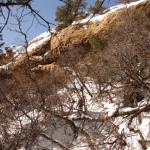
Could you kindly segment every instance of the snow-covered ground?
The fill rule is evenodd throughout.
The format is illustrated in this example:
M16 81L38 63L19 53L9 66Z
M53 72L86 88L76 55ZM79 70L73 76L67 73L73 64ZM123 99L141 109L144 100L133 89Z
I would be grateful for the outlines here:
M105 136L108 126L104 122L104 125L101 121L97 122L83 121L74 121L78 118L82 120L84 118L88 120L99 119L100 115L103 114L110 119L118 128L118 134L123 135L127 145L125 146L125 150L142 150L141 145L139 142L141 139L139 132L140 132L145 140L150 141L150 117L149 113L141 113L141 123L137 122L138 118L136 117L129 127L129 118L122 116L117 116L114 120L110 118L117 112L120 113L129 113L133 111L140 110L144 107L144 105L140 105L134 108L130 107L125 108L121 108L113 101L112 103L106 96L101 100L99 96L99 90L98 86L92 78L86 78L84 87L82 83L77 77L72 82L68 83L66 87L62 89L60 89L57 93L60 99L66 99L63 102L63 110L66 112L70 111L70 115L65 117L69 120L73 121L77 127L82 126L89 134L92 138L92 142L95 142L97 145L106 138ZM72 150L86 150L90 149L87 141L86 137L80 134L74 139L74 134L73 130L70 125L65 122L65 120L56 117L49 121L48 126L45 127L44 133L47 133L51 137L57 141L65 146L69 147L73 143L74 146L71 147ZM85 19L78 21L74 22L73 25L80 24L86 24L90 19L90 22L99 22L105 18L108 15L116 11L124 8L128 8L136 6L139 4L144 3L149 0L140 0L140 1L129 3L131 4L123 4L116 6L112 7L105 11L107 13L100 15L94 15L96 16L90 15ZM40 114L35 111L27 113L28 114L18 118L20 122L15 122L10 125L10 130L11 134L16 133L16 129L20 124L24 126L31 123L31 120L35 118ZM29 46L26 51L30 52L39 47L49 40L50 40L51 36L51 32L45 32L29 42ZM39 145L48 149L58 149L56 150L62 149L58 145L54 144L48 140L42 137L38 137L38 143ZM87 114L83 114L85 113L81 112L86 110L79 110L79 102L81 98L84 98ZM24 47L20 46L14 47L13 45L14 51L18 52L17 56L25 51ZM8 69L9 64L4 66L0 66L0 69ZM131 127L138 131L134 133L130 130L130 126ZM147 150L150 150L150 143L146 143L147 145ZM116 102L119 97L115 97ZM38 120L43 120L40 116ZM150 104L147 101L146 105ZM112 90L108 88L109 92ZM105 147L104 150L108 148ZM55 126L53 125L55 122ZM110 139L108 141L106 140L107 143Z
M141 113L141 124L139 121L137 116L129 125L130 119L129 114L127 118L126 116L122 114L128 114L133 112L142 110L145 107L150 104L148 99L145 99L139 103L137 107L129 107L119 108L119 107L115 102L116 101L117 103L118 99L117 97L116 97L114 102L110 102L109 98L108 97L101 99L98 96L98 86L95 84L93 79L89 78L86 79L88 79L85 83L86 88L84 88L83 92L84 94L85 104L87 108L87 112L86 114L82 113L80 113L80 117L79 116L77 109L79 109L78 107L78 103L80 99L78 95L82 95L82 90L80 94L72 91L72 95L71 93L74 103L72 108L73 113L69 116L68 117L69 120L75 120L81 117L82 118L90 120L94 119L98 119L100 115L105 113L106 117L110 118L117 112L121 115L117 117L116 116L114 122L113 120L114 125L116 125L118 129L118 134L123 135L127 145L123 147L126 149L124 150L142 150L141 144L140 144L142 136L146 140L147 150L150 148L149 142L150 140L150 117L149 113ZM72 89L78 89L80 92L82 84L79 80L80 79L75 79L74 81L68 84L68 87ZM77 146L72 149L79 149L86 150L89 148L86 143L79 142ZM68 88L66 89L61 89L58 93L58 95L63 96L68 95L69 98L69 95L67 94L71 92L67 90ZM83 136L80 137L77 137L81 140L85 141ZM69 106L63 109L66 111L69 111ZM91 124L89 123L86 127L90 128ZM89 93L88 94L87 89L93 96L92 98ZM131 127L135 129L134 133L131 129ZM107 89L110 90L109 86ZM78 140L79 139L77 139L76 144ZM93 100L96 99L97 101ZM97 132L96 129L95 132ZM109 141L104 141L107 142ZM81 146L84 145L83 147Z
M55 33L56 31L54 27L51 31L48 31L41 34L33 39L29 42L27 50L28 52L32 52L33 50L38 48L45 43L50 40L51 36L51 34Z
M120 4L109 8L104 11L104 14L100 15L97 14L95 15L92 14L90 15L86 18L78 21L74 21L72 24L72 25L76 25L81 24L82 26L82 24L84 25L90 22L96 23L99 22L99 23L105 18L114 12L118 11L116 10L121 10L125 8L130 8L146 2L150 0L140 0L138 1L126 4Z
M138 120L138 116L133 119L130 124L130 115L127 116L122 114L128 113L135 111L139 111L145 107L145 106L150 104L149 100L145 99L139 103L137 107L129 107L119 108L116 102L120 98L116 96L111 102L107 96L102 98L99 97L99 87L96 83L95 80L87 76L83 84L78 77L67 84L65 88L61 89L57 92L60 101L62 101L62 106L63 112L69 112L69 115L63 116L65 118L53 117L42 127L43 133L47 135L64 146L66 147L70 147L70 150L90 150L90 146L86 137L82 132L77 135L76 136L73 127L65 119L74 123L76 127L84 129L89 135L92 141L99 149L106 150L109 145L102 143L113 142L117 138L113 133L109 135L113 131L115 125L119 135L123 138L126 143L124 147L125 150L142 150L141 143L141 134L146 142L147 150L150 148L149 142L150 138L150 116L148 112L141 113L141 124ZM38 118L39 122L42 121L42 114L36 111L32 111L34 112L29 112L25 115L19 117L17 122L12 123L10 126L10 132L14 134L14 133L19 132L18 129L21 129L20 125L23 126L30 124L32 119ZM54 142L45 138L41 134L37 140L39 147L45 148L49 150L53 149L62 150L60 146ZM79 105L82 95L85 101L86 111L85 108L81 110ZM105 88L112 96L111 92L118 91L113 89L109 86ZM100 120L101 115L104 115L104 117L109 119L113 126L109 122ZM120 113L121 115L114 118L110 118L116 113ZM134 132L129 128L132 128L136 131ZM37 150L37 145L33 149ZM56 113L58 108L55 108ZM92 121L96 119L98 121ZM107 138L108 134L110 138ZM117 88L120 84L118 83Z
M49 40L50 40L51 36L51 34L48 30L48 32L45 32L40 35L29 42L29 44L27 50L28 52L32 52L35 48L36 49L42 45Z
M45 32L41 34L33 39L28 43L27 49L26 51L26 46L17 46L13 45L9 47L12 48L15 53L15 58L18 58L22 53L26 53L26 52L30 53L35 50L39 48L43 45L50 40L51 36L51 34L56 33L55 28L50 31ZM89 15L87 18L77 21L75 21L71 24L74 25L79 25L77 24L85 25L89 22L93 22L94 23L99 22L99 23L106 17L110 14L111 14L116 11L119 10L126 8L128 8L133 7L146 2L150 0L140 0L138 1L127 4L122 4L115 6L111 7L104 11L104 14L101 15L97 14L93 16L93 14ZM9 64L5 65L7 66L0 66L1 69L8 68ZM86 29L86 26L83 27Z

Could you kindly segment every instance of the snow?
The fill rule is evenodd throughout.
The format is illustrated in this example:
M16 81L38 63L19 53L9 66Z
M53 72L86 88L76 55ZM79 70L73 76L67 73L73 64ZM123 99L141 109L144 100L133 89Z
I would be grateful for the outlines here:
M77 114L75 113L73 114L72 114L67 117L69 120L74 120L72 119L77 118Z
M124 4L119 4L114 6L113 6L103 11L103 12L116 11L116 10L124 7L126 5Z
M49 39L51 37L51 33L55 33L56 32L55 29L55 28L50 31L45 32L36 37L29 42L29 46L30 45L35 42L38 41L39 41L46 38L47 39Z
M118 131L120 134L125 133L129 133L129 130L127 126L128 122L126 121L122 123L119 125L119 130ZM124 120L122 119L124 118L120 117L120 121Z
M119 107L115 104L113 103L103 102L101 103L105 106L103 107L105 111L106 113L107 111L108 117L112 117L114 114L114 112L115 114L118 108Z
M11 62L5 65L0 66L0 70L8 70L9 69L9 65L11 65L13 63Z
M150 140L150 118L149 114L145 113L143 118L142 121L142 122L139 128L143 135L145 139Z
M122 113L129 112L139 109L138 107L133 108L131 107L125 107L127 108L123 108L118 111Z
M127 143L127 145L125 149L126 150L132 149L133 150L142 150L141 146L139 142L140 139L141 141L141 138L138 132L134 132L130 131L129 125L129 121L130 121L127 117L126 119L122 117L117 117L114 123L117 124L115 125L119 127L119 128L118 132L123 135L125 135L125 140ZM135 131L139 130L143 136L146 141L149 141L150 139L150 118L149 113L146 112L141 114L142 118L140 119L142 119L142 123L140 124L137 118L134 118L131 123L130 126L131 127L135 129ZM147 150L150 148L150 143L147 142L146 144L147 146ZM127 108L127 110L131 110L133 109Z
M83 24L83 25L88 23L89 22L101 22L99 21L103 20L104 16L105 18L105 14L103 15L97 15L93 16L93 14L90 14L88 17L82 20L76 21L73 22L72 25Z
M30 52L31 52L35 49L39 48L40 47L44 44L50 40L51 36L52 33L53 35L56 31L54 27L51 31L48 31L41 34L35 38L30 41L28 45L27 51Z
M49 40L50 40L51 36L51 32L47 31L49 32L45 32L40 35L29 42L29 45L27 49L28 52L33 52L31 51L39 47Z
M96 84L92 78L88 78L85 82L85 87L86 85L87 89L84 88L83 90L85 101L87 108L87 112L91 113L92 114L96 113L99 114L102 112L106 113L108 117L112 117L118 110L118 105L112 102L113 103L111 103L107 101L107 97L105 98L106 102L101 102L98 96L98 89ZM69 117L68 115L68 119L73 120L73 119L78 117L77 111L79 98L77 93L74 91L74 87L80 91L79 94L82 95L81 87L83 86L79 79L75 78L73 82L69 83L66 88L61 89L56 93L61 97L62 95L62 97L66 95L69 97L70 92L71 92L72 99L75 100L73 104L69 104L69 105L63 110L68 111L67 107L68 107L69 109L70 105L73 105L73 112ZM141 150L141 149L139 142L138 143L139 137L137 133L131 133L129 129L128 124L129 119L128 117L126 121L123 117L117 117L117 121L115 123L118 127L118 132L121 134L125 134L126 138L126 141L130 150L131 149ZM73 25L80 24L86 24L90 19L90 22L99 22L103 20L107 15L111 13L126 7L128 8L139 4L148 1L146 0L139 0L141 1L134 2L130 4L123 4L112 7L105 11L108 13L100 15L96 15L92 18L93 15L88 16L87 18L73 23ZM70 139L71 138L72 138L73 133L71 127L66 125L64 125L59 128L54 129L50 127L47 129L47 133L53 134L52 135L52 137L57 140L63 142L67 145L69 145ZM142 117L142 123L137 125L135 119L132 123L133 126L135 126L135 129L139 129L143 135L146 140L150 139L150 117L148 113L144 113ZM31 122L31 118L33 119L43 115L34 110L33 112L29 112L26 114L30 117L28 117L24 115L18 118L18 121L11 124L11 128L10 132L15 134L16 130L20 127L20 121L22 125L26 125ZM39 47L49 40L50 40L51 36L51 32L45 32L40 35L29 42L29 46L27 50L29 52ZM73 150L88 150L89 148L88 143L86 143L86 138L80 135L79 135L75 141L74 139L74 145ZM25 51L25 48L22 46L12 46L14 51L16 52L16 56L17 56ZM125 107L127 108L122 108L118 111L121 112L129 112L143 107L138 107L134 108L130 107ZM45 145L47 145L47 144L51 146L50 142L43 139L39 139L39 144L46 146L44 147L50 147ZM81 117L86 118L92 120L92 118L96 117L96 115L88 115L83 113L82 112ZM11 63L6 65L0 66L0 69L5 69L6 71ZM87 88L93 96L93 97L88 93ZM107 90L112 90L109 86ZM73 90L72 91L68 91L68 88ZM147 150L150 150L150 147L148 147ZM75 75L75 72L73 72L73 75ZM63 103L65 104L64 106L68 104ZM86 30L86 25L85 28ZM117 102L117 97L116 100Z
M46 56L50 53L49 52L48 50L45 54L44 52L44 56Z
M23 126L24 126L31 123L33 120L38 119L39 121L42 120L43 116L42 118L42 113L37 111L38 110L34 110L34 111L29 112L24 115L19 116L19 114L16 121L15 122L11 122L10 126L9 131L10 134L14 134L18 132L19 132L22 127Z
M25 47L20 45L19 46L15 45L11 45L10 48L12 48L13 52L18 53L20 54L25 52Z
M53 29L49 32L50 31L46 32L42 33L42 34L30 41L26 52L26 47L21 45L11 45L10 47L15 54L14 55L14 59L17 59L21 57L22 55L20 54L23 54L27 52L31 52L36 49L40 47L44 44L50 40L52 32L53 33L55 33L55 29ZM11 62L5 65L0 66L0 69L7 70L8 70L9 65L13 63L14 62Z
M101 110L100 108L102 107L101 103L98 102L98 97L97 95L98 91L98 87L95 83L93 79L89 77L89 78L86 79L85 83L85 87L83 87L83 85L78 78L76 78L71 82L67 84L67 88L60 89L57 93L59 96L63 96L68 95L68 98L70 93L71 97L71 100L72 98L74 102L75 103L69 105L74 105L73 106L73 110L76 110L78 107L79 98L79 94L82 95L82 91L83 89L84 97L87 109L90 112L100 112ZM68 105L68 109L66 106L65 110L67 111L70 106ZM91 97L90 93L89 95L89 91L91 93L93 97ZM74 89L78 89L79 93ZM73 73L74 76L75 74L75 72L71 72ZM70 91L67 90L69 89Z
M73 150L90 150L90 149L87 142L85 137L81 135L79 135L77 139L76 138L76 142L75 140L73 144L74 145L72 149Z
M93 16L93 14L91 14L87 17L84 19L77 21L75 21L71 24L74 25L83 24L83 25L88 23L89 22L94 22L92 23L100 22L106 17L116 11L119 10L126 8L129 8L135 6L139 4L141 4L150 0L141 0L127 4L121 4L111 7L104 11L104 14L100 15L97 14Z
M96 102L93 96L92 98L84 88L85 97L87 108L87 112L85 115L84 112L79 115L77 108L79 98L75 92L73 90L74 86L72 85L75 85L77 89L78 89L80 94L81 83L79 79L75 78L72 83L68 83L68 89L67 87L60 90L56 93L61 97L62 95L62 97L66 95L70 93L72 97L75 102L73 105L72 111L66 118L74 122L77 127L79 127L83 125L83 121L74 121L79 118L87 120L91 120L91 123L85 121L83 128L85 130L92 136L92 134L94 134L98 133L98 136L92 139L94 143L97 142L99 146L99 144L102 139L98 137L102 134L97 132L102 130L100 129L103 129L102 132L106 132L104 128L103 127L96 129L97 125L98 124L92 124L92 119L96 119L96 115L97 116L104 112L108 117L113 117L114 113L119 112L118 107L114 102L108 102L107 97L105 98L106 102L100 102L102 101ZM74 132L69 124L67 124L64 120L60 120L60 118L52 118L49 122L48 126L45 128L46 130L44 133L66 146L70 145L73 141L73 145L70 149L77 150L86 150L90 149L86 139L85 136L79 135L78 134L77 139L73 140ZM139 142L140 138L139 134L133 132L129 129L128 125L130 118L118 117L112 122L118 127L118 132L120 135L124 135L124 138L127 144L127 146L123 148L126 150L142 150L141 146ZM142 117L142 122L141 124L137 123L137 118L134 119L131 124L135 129L136 130L140 130L146 140L150 139L150 116L148 113L144 113ZM96 84L92 78L88 77L85 83L85 84L88 89L92 94L93 95L97 96L96 93L98 93L97 85ZM43 147L49 149L62 149L56 146L58 145L55 145L51 143L53 142L47 140L44 138L40 137L38 140L38 144ZM134 107L136 108L129 107L125 107L127 108L120 108L121 113L122 112L129 112L141 107ZM21 116L20 119L24 125L30 123L30 119L25 116ZM31 118L37 117L37 113L35 110L35 114L33 117L32 112L27 113ZM52 120L56 123L55 125L56 127L50 125L53 124ZM113 135L108 140L108 142L114 138ZM64 106L67 105L64 101L63 103ZM69 111L67 109L67 108L63 110ZM93 114L96 112L98 115ZM110 86L108 89L111 90ZM71 105L68 105L68 109L69 107ZM71 91L68 90L71 88ZM67 103L69 103L68 100ZM148 145L147 148L149 148ZM107 129L106 125L105 126Z
M16 58L20 56L20 54L22 54L26 52L26 50L24 46L18 45L20 46L14 45L10 46L10 49L11 47L14 53L15 53L14 58Z
M51 34L50 33L48 30L47 32L45 32L41 34L35 38L30 41L29 44L29 45L44 38L49 38Z

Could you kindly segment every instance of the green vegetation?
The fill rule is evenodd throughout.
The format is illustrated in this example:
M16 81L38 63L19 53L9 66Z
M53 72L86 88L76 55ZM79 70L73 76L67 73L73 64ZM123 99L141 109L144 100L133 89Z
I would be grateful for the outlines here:
M95 5L90 7L89 10L90 12L94 14L98 14L102 12L105 8L102 6L103 2L103 1L100 0L96 0Z
M94 49L98 49L103 50L104 48L107 44L106 40L102 39L99 35L90 35L88 41L89 39L89 42L92 48Z
M87 9L86 5L87 7L86 0L66 0L63 6L61 6L57 7L56 14L56 18L54 19L58 22L58 26L56 30L58 31L70 25L77 17L82 18L84 18L86 16L85 11L86 13L86 9L89 11L88 12L93 14L97 14L101 13L104 9L105 8L101 5L103 5L103 1L97 0L95 1L95 5L94 6L90 6L90 8L87 8L89 9Z
M58 24L60 27L60 29L68 26L75 20L76 16L84 14L84 11L86 7L86 3L85 0L66 0L66 1L63 6L57 7L56 14L56 19L55 19L58 23Z

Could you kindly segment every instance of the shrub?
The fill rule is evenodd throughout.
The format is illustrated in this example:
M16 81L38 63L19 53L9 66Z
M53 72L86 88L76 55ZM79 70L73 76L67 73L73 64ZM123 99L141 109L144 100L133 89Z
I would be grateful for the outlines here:
M98 49L103 50L106 45L107 45L107 41L104 39L103 39L98 35L90 35L88 41L89 39L89 42L92 48L94 49Z

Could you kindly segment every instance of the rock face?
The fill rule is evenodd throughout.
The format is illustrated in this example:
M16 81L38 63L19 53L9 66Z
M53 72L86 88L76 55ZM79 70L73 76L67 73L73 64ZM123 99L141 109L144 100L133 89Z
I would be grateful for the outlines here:
M45 65L50 64L55 62L59 66L75 65L81 62L88 57L89 54L93 53L94 50L98 55L102 51L107 55L116 51L125 51L131 49L135 49L134 45L141 45L145 44L149 49L149 40L150 12L150 6L149 1L147 1L126 8L124 7L111 12L107 12L105 16L101 21L94 22L94 23L90 22L89 24L84 25L80 24L72 25L68 27L57 33L52 34L51 38L47 36L45 41L37 48L31 49L28 55L23 54L13 60L9 59L10 62L8 62L7 57L0 59L3 64L12 62L8 67L8 71L14 74L19 71L19 74L25 74L26 69L30 69L31 72L40 65ZM30 47L32 47L31 45L39 41L34 40L30 43ZM37 40L41 40L40 36Z
M46 149L52 149L48 146L54 144L56 149L70 149L77 150L76 145L83 146L87 149L133 149L137 148L137 143L139 143L139 150L148 148L149 136L149 128L143 132L143 124L148 124L150 120L146 118L141 119L141 115L149 117L148 113L150 109L149 99L150 63L150 0L142 0L137 2L111 8L101 15L91 16L82 20L78 20L68 27L58 32L54 32L50 33L46 32L31 41L22 54L11 53L11 55L3 54L0 58L0 86L6 94L6 98L7 103L2 102L2 110L14 112L11 114L5 114L9 121L15 124L16 119L23 109L23 117L27 111L26 117L31 118L31 125L33 122L33 131L45 131L38 135L35 133L30 137L35 136L41 147L36 146L32 149L39 149L46 144ZM17 133L23 132L20 137L24 140L24 132L28 139L27 132L29 128L26 124L25 129ZM36 110L36 119L31 115ZM3 95L0 90L0 102ZM132 137L130 138L132 134L135 141L131 142ZM148 106L144 106L146 101ZM64 128L59 128L61 124ZM105 137L111 133L110 137ZM107 105L110 108L105 108ZM10 135L11 141L13 139ZM16 118L12 114L17 116ZM137 125L137 119L139 124Z
M35 70L34 68L38 67L38 65L45 65L50 64L55 62L58 65L75 65L79 63L89 55L87 54L94 53L92 52L99 54L99 51L104 51L104 53L109 53L115 51L126 51L126 49L135 49L135 45L139 45L148 44L149 39L150 25L150 5L148 1L126 8L124 7L117 10L111 12L111 13L107 12L107 15L100 21L84 25L80 24L73 25L68 27L57 33L52 34L52 36L47 38L38 48L31 49L28 55L24 54L20 55L18 58L14 59L9 67L8 71L14 73L18 71L24 73L27 68L29 69L27 66L30 65L31 70ZM13 59L9 59L9 63L7 57L6 55L5 57L1 58L1 61L4 65L10 63ZM30 42L30 46L35 43L42 39L40 36L37 40L33 40Z

